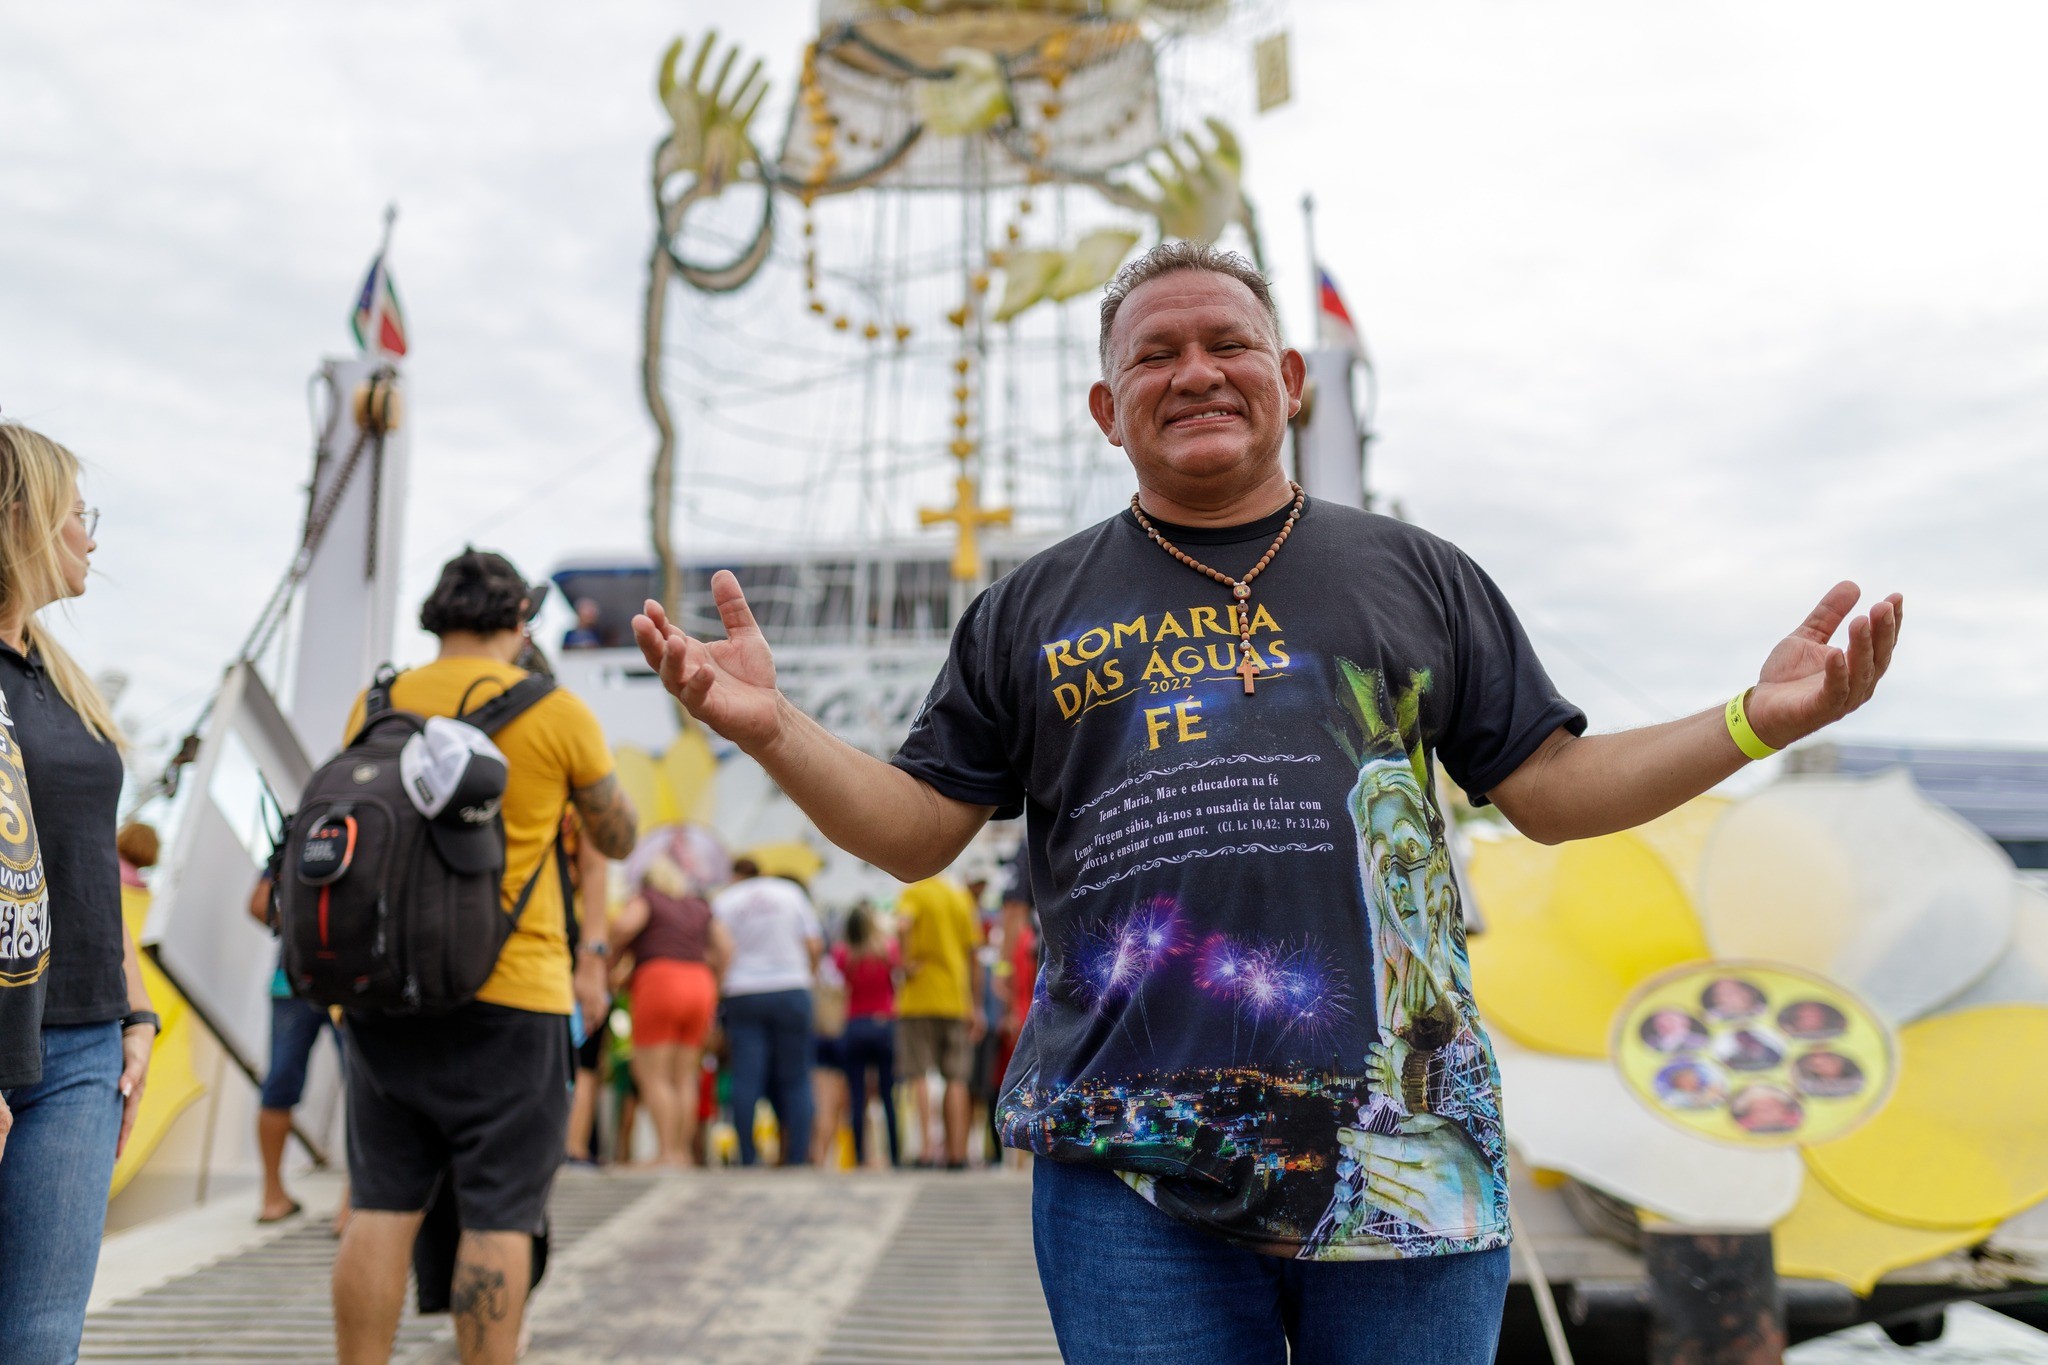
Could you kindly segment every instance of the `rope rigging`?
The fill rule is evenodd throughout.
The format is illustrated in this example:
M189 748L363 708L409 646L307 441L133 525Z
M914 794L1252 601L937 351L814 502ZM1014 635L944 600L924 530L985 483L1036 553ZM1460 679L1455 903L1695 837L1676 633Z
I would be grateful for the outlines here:
M373 573L378 546L375 501L381 489L385 435L399 424L401 409L394 368L387 365L374 370L351 398L357 435L324 489L319 483L324 448L341 421L342 409L330 375L322 375L329 387L328 422L316 440L316 462L307 515L298 550L223 674L262 657L287 617L293 595L304 580L339 507L367 455L371 468L372 515L367 540L366 577ZM154 799L176 796L183 768L197 759L204 727L220 694L216 685L161 774L139 792L123 819L128 819Z

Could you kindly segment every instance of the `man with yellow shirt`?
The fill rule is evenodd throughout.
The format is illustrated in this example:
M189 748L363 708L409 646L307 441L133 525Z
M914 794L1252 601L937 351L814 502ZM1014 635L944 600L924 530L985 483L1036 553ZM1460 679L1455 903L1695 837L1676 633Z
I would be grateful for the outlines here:
M897 997L898 1074L912 1083L923 1164L933 1164L931 1105L927 1073L938 1069L944 1082L943 1145L945 1164L954 1169L965 1168L969 1115L968 1079L976 1045L985 1026L974 1004L982 995L982 968L976 952L981 935L977 907L965 887L944 876L924 879L906 888L898 902L905 981Z
M602 730L583 701L557 688L492 736L508 769L502 807L506 856L501 895L508 912L531 882L532 894L491 975L473 1002L447 1014L413 1017L351 1015L348 1103L350 1173L355 1207L335 1263L332 1288L341 1365L388 1361L403 1305L412 1244L439 1180L452 1179L462 1229L450 1299L462 1358L467 1363L513 1361L531 1272L532 1236L541 1229L551 1184L564 1151L570 1085L568 1017L576 995L602 996L604 964L599 954L570 951L556 841L566 807L574 804L589 840L609 857L622 858L633 848L636 814L617 782ZM435 661L400 674L390 692L394 708L429 717L470 713L527 675L515 666L536 595L503 556L470 549L447 563L420 612L421 625L441 641ZM350 735L362 724L364 703L360 698L348 724ZM603 927L584 925L584 943L602 942Z

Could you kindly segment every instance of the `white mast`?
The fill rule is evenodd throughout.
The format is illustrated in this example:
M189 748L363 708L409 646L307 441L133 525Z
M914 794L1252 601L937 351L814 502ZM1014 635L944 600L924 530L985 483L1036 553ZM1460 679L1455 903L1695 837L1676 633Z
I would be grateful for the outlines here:
M309 489L301 548L270 606L229 671L204 723L196 754L181 776L188 796L144 934L164 971L251 1080L262 1073L269 1043L269 984L277 952L275 941L245 913L258 868L269 851L263 792L286 812L294 808L311 766L337 750L352 701L393 651L409 457L409 432L400 407L400 359L381 350L387 256L395 208L387 211L383 242L369 282L372 300L362 356L325 359L317 372L326 397ZM296 1126L322 1156L339 1153L339 1072L324 1054L317 1064ZM291 701L281 708L255 668L291 596L300 618L290 665Z

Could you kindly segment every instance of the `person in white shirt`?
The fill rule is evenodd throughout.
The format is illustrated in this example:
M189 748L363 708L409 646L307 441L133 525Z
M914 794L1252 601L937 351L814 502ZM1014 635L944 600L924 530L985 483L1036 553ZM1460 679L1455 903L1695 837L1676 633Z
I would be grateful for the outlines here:
M752 861L741 858L734 863L735 882L712 899L713 915L732 937L733 952L721 983L720 1021L729 1045L730 1097L742 1165L752 1166L759 1160L753 1133L753 1118L760 1099L768 1098L782 1136L781 1166L805 1165L813 1114L810 1085L812 1012L811 985L823 947L822 928L805 890L793 880L764 876Z

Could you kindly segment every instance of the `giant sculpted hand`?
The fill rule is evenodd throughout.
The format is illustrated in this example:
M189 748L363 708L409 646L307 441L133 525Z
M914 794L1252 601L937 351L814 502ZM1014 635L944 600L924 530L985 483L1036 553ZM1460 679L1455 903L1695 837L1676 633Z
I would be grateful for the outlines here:
M1780 749L1844 717L1868 700L1890 663L1902 620L1903 598L1896 593L1874 604L1867 615L1850 619L1845 646L1837 649L1828 643L1861 597L1857 584L1844 581L1829 591L1797 630L1780 642L1767 658L1745 708L1756 735L1771 747Z
M649 665L657 671L665 688L695 717L718 734L751 752L774 739L781 727L781 696L775 686L775 671L771 652L733 573L722 570L713 577L711 590L727 638L709 642L694 639L668 621L661 606L650 599L633 621L635 639Z
M677 38L664 55L658 80L658 95L673 120L673 134L661 150L658 170L665 175L693 171L708 195L715 197L753 155L749 126L768 89L761 60L757 58L736 87L727 93L726 82L740 53L737 46L728 50L709 87L704 80L707 65L717 43L716 31L706 35L685 77L677 69L684 50L684 39Z
M1443 1118L1419 1113L1402 1119L1395 1134L1377 1133L1364 1128L1341 1128L1337 1136L1344 1153L1361 1167L1360 1194L1362 1203L1392 1214L1429 1232L1457 1235L1479 1227L1490 1221L1495 1200L1494 1176L1490 1164L1461 1128Z

